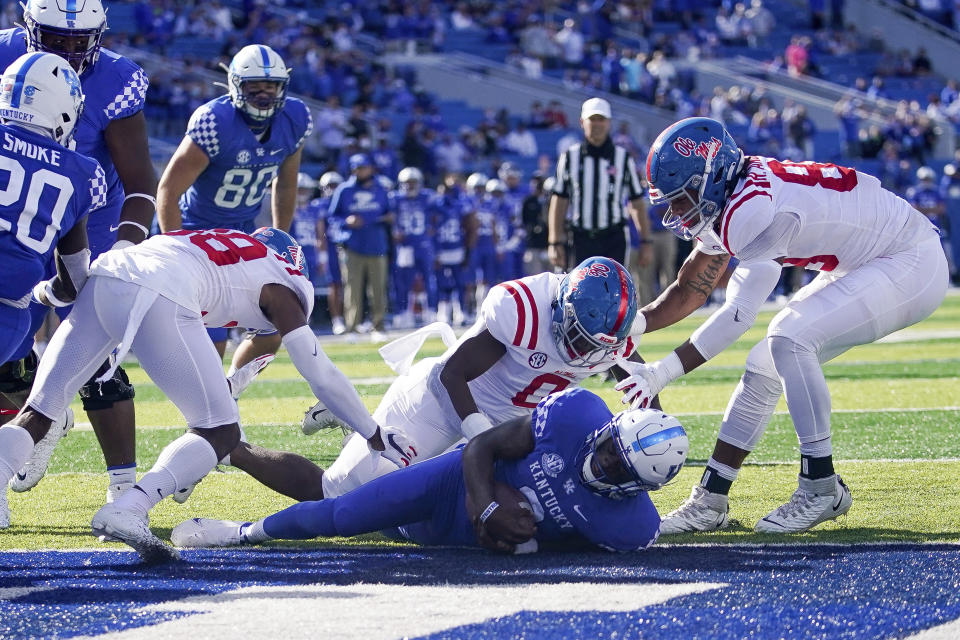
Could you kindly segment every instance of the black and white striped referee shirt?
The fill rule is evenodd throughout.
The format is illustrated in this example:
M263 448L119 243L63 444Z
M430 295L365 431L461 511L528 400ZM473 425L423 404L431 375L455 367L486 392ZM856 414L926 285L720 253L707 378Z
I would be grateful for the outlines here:
M574 231L600 231L621 228L627 217L624 202L643 196L643 190L634 160L623 147L614 144L609 137L603 145L595 147L585 142L573 145L558 158L556 182L553 193L568 200L569 206L567 216Z

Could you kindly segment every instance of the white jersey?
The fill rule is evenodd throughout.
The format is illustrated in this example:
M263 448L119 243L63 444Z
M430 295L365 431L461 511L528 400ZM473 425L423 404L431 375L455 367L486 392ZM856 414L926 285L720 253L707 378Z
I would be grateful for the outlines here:
M914 246L936 232L935 228L903 199L881 187L878 178L851 169L830 164L779 161L771 158L752 157L747 175L740 181L711 231L701 235L698 249L706 253L726 252L744 261L785 258L784 263L842 276L879 256L889 256Z
M153 237L133 247L105 252L91 266L91 275L109 276L137 284L200 314L207 327L238 327L260 330L275 330L260 308L259 301L262 287L268 284L280 284L293 290L301 301L306 317L310 316L314 299L313 286L306 276L273 250L248 235L238 231L237 230L176 231Z
M506 353L488 370L467 384L480 410L496 424L518 416L528 415L546 395L560 391L614 365L617 355L627 358L634 352L634 342L628 337L621 354L612 355L606 360L589 367L575 366L566 363L561 356L552 333L552 304L563 276L549 272L502 283L492 288L482 304L477 322L443 358L437 366L442 366L448 356L464 341L486 330L498 341L506 346Z

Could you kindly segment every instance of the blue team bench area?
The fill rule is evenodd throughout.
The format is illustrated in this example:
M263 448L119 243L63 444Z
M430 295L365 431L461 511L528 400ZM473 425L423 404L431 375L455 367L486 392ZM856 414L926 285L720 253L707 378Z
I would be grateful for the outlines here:
M155 568L142 566L133 552L97 551L37 552L0 552L0 638L93 636L123 631L122 638L231 637L401 638L640 638L901 638L935 626L941 637L958 637L960 612L956 568L960 563L960 546L948 544L780 545L657 545L647 551L629 554L581 553L498 556L475 550L399 547L259 548L242 550L184 551L182 562Z

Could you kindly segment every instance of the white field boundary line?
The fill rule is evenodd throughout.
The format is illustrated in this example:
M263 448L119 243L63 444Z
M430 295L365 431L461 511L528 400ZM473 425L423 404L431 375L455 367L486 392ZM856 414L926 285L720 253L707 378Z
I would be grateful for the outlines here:
M960 411L960 406L941 406L939 407L900 408L894 407L888 407L872 409L844 409L832 410L837 414L854 414L900 412L905 413L913 413L935 411ZM722 416L722 411L708 411L706 412L692 412L674 413L673 416L683 417ZM186 425L146 425L138 424L136 428L145 429L184 429ZM249 426L277 427L294 427L297 423L275 422L257 422ZM88 422L76 421L74 429L85 431L92 430L92 425ZM773 415L789 415L788 411L776 411Z
M960 541L876 541L854 542L826 542L820 541L802 542L794 541L754 543L746 542L729 543L719 542L673 543L662 542L662 537L649 549L640 553L647 553L661 549L667 550L692 548L699 549L721 548L726 549L737 548L752 549L792 547L804 547L855 548L871 547L884 548L894 546L910 545L927 546L947 546L960 548ZM106 549L101 546L64 549L0 549L0 554L29 554L41 552L49 554L65 554L79 551L112 554L134 554L134 550L114 549ZM240 552L269 552L290 550L296 552L311 551L310 547L259 544L246 547L235 547L231 549ZM317 552L330 551L341 552L346 548L360 552L371 550L382 550L383 546L358 544L340 547L325 546L315 548ZM453 549L457 547L432 547L416 545L412 541L409 545L425 551L447 549ZM576 557L577 553L569 553L570 558ZM220 552L227 550L226 548L213 549ZM309 543L310 539L302 542Z

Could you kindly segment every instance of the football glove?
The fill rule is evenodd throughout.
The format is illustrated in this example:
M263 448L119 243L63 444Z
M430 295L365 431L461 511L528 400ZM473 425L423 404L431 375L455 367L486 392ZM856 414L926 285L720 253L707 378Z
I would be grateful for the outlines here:
M381 436L385 449L379 453L384 457L389 460L400 468L404 468L418 461L418 446L408 436L398 429L391 427L380 427Z
M653 399L672 381L684 373L681 366L677 375L676 367L680 363L675 353L671 353L666 359L647 364L620 359L617 364L630 375L619 382L614 388L624 393L620 403L629 405L631 409L644 408L648 407Z
M234 399L238 399L242 392L267 365L274 360L276 356L272 354L265 354L256 358L239 369L227 378L231 393Z

